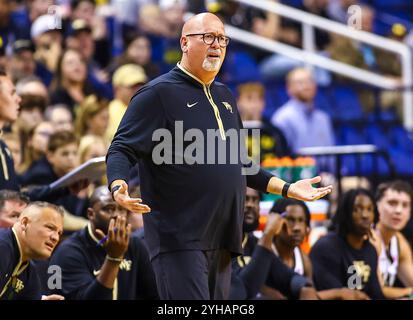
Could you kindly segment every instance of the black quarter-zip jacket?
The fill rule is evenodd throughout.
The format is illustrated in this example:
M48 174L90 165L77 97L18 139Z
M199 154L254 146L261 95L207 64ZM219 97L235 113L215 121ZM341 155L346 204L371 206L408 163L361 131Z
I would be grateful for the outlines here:
M12 228L0 229L0 300L41 300L41 294L40 283L35 268L31 261L22 261L22 255L19 242Z
M52 257L49 264L51 266L59 266L62 271L62 289L51 290L50 294L59 294L64 296L68 300L155 300L159 299L156 287L156 281L148 255L147 250L142 241L135 236L130 236L129 245L123 260L120 265L118 274L112 289L106 288L96 279L105 260L106 252L101 246L98 246L98 240L93 234L90 224L83 229L78 231L59 245Z
M107 171L109 186L116 178L128 181L130 168L138 161L141 178L141 190L143 202L151 206L152 212L144 215L145 235L152 259L159 253L180 250L205 250L226 249L237 255L242 253L241 243L244 201L246 185L264 192L272 175L260 169L258 174L246 176L241 174L242 164L239 157L233 165L229 162L231 138L225 136L225 132L232 129L239 133L242 125L234 97L225 85L214 81L210 84L206 84L185 70L178 64L174 69L150 82L138 91L132 99L115 135L107 155ZM155 164L152 157L152 152L159 142L155 141L152 136L156 129L168 129L172 134L172 145L175 146L179 137L174 135L176 121L182 121L183 131L195 128L200 130L205 138L204 149L204 163L211 153L206 142L209 129L217 130L217 141L223 144L227 159L226 164L192 164L174 162L170 164ZM183 151L194 140L183 142ZM180 153L172 148L172 160ZM245 151L245 146L241 143L239 154Z

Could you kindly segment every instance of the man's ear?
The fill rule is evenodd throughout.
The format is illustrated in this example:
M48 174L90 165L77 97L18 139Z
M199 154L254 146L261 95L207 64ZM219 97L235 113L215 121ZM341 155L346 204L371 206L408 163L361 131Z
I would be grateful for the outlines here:
M54 155L54 153L49 151L46 152L46 157L49 163L53 163Z
M88 220L93 220L95 215L95 213L93 209L89 207L88 209L87 207L87 216Z
M180 43L182 52L185 53L188 51L188 41L186 37L181 37Z
M30 221L29 217L26 216L22 218L21 217L20 224L22 231L26 231L27 229L27 227Z

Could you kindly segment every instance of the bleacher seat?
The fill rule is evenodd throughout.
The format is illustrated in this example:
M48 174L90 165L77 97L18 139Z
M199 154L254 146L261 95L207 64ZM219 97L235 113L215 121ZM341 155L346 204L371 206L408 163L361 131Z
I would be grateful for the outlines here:
M378 124L368 124L365 128L366 138L367 136L367 143L375 145L379 148L383 150L387 150L390 146L391 145L389 140L387 136L382 129Z
M395 165L395 168L398 175L413 175L412 156L411 152L410 154L403 150L398 148L392 148L388 151Z
M393 126L390 130L390 136L393 142L393 145L397 148L401 150L403 150L413 155L413 134L409 134L401 125L396 125L398 126Z
M225 59L220 76L222 80L227 84L238 84L251 81L261 81L258 67L256 62L250 55L245 52L238 52L236 51L228 53Z
M362 120L363 116L362 108L357 95L355 91L351 88L347 86L339 85L334 87L332 91L332 97L334 104L334 110L333 114L335 119L339 119L343 121L356 120Z
M366 144L367 140L361 129L355 126L347 125L342 125L340 129L340 134L341 140L344 145L353 145Z

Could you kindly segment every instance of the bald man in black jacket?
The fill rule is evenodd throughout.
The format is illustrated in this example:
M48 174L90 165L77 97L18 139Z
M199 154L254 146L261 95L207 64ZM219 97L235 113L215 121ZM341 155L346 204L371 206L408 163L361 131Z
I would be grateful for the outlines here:
M246 155L243 143L239 143L239 151L235 156L230 136L232 132L240 139L242 126L235 99L225 85L214 81L224 59L229 39L225 34L224 26L217 16L210 13L202 13L191 18L184 25L180 42L183 55L179 64L169 72L155 79L140 89L132 99L116 133L107 155L107 170L109 186L116 201L133 212L147 213L152 209L151 214L144 215L145 235L157 280L159 295L164 299L228 299L231 277L231 257L242 253L241 243L242 235L242 216L246 185L264 192L269 192L311 201L331 192L331 187L313 188L310 184L320 182L320 177L300 181L291 185L250 163L244 164L242 160ZM139 162L142 197L147 205L141 203L141 199L129 198L127 183L131 167ZM164 146L174 147L160 153L162 136L165 132L171 133L171 139L165 138ZM214 143L196 140L199 136L206 138L211 130L215 132ZM198 144L197 157L185 149L192 143ZM245 166L249 166L249 175L245 176ZM228 161L218 162L224 155Z

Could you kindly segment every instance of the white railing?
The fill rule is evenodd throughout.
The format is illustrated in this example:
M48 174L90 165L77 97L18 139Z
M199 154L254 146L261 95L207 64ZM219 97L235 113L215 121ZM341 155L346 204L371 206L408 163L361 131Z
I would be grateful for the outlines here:
M364 31L358 30L340 23L329 20L276 2L265 0L232 0L240 3L274 13L281 16L300 22L303 26L303 49L298 49L271 39L265 38L229 25L225 26L227 34L238 41L243 42L276 53L287 56L311 65L326 69L332 72L387 90L402 90L403 98L403 105L404 125L409 131L413 130L413 93L412 95L413 79L412 54L410 48L406 45L402 43ZM366 44L399 54L401 58L402 70L402 83L394 78L380 75L376 73L349 65L318 54L314 52L315 44L314 27L330 32L338 34Z

